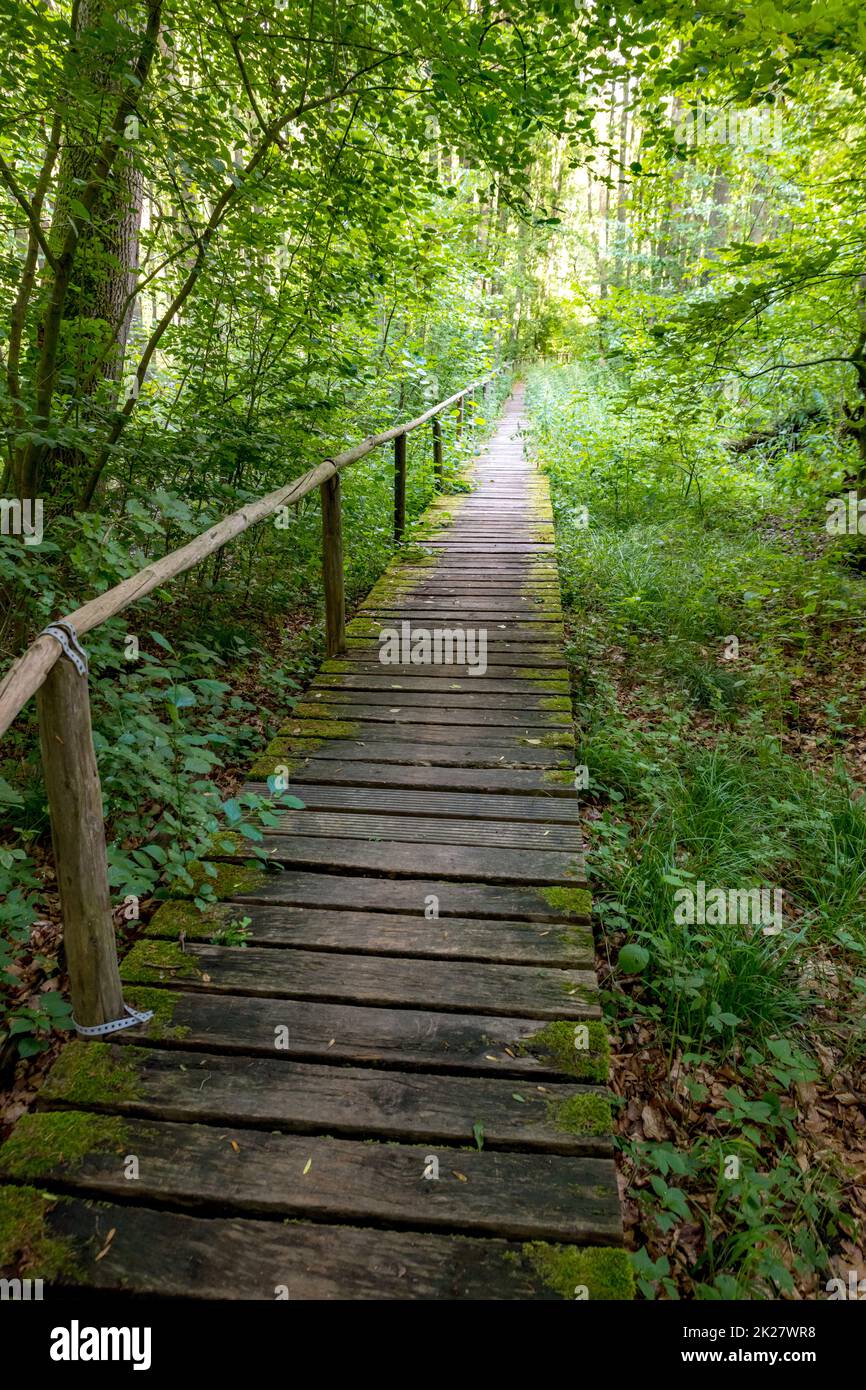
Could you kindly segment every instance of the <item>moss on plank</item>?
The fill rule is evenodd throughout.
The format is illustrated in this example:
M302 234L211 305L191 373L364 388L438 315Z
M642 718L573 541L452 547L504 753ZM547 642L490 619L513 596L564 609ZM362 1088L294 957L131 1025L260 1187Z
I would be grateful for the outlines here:
M401 571L394 573L389 573L381 577L373 587L364 603L364 608L378 604L390 599L403 599L417 587L418 581L415 576Z
M268 747L268 752L277 751L276 744L282 745L284 740L311 738L318 742L326 738L355 738L358 734L358 724L352 721L319 718L317 707L310 707L310 716L302 716L298 711L298 716L280 727L277 738Z
M133 1101L139 1097L141 1088L139 1076L132 1053L141 1056L139 1049L127 1049L115 1044L77 1040L64 1047L48 1074L42 1089L42 1099L60 1101L69 1105L99 1108L111 1107L120 1102Z
M177 940L181 934L190 939L210 940L215 932L225 927L237 914L237 910L229 905L216 903L200 910L190 901L175 899L161 904L143 933L148 937L166 937Z
M557 1129L578 1137L608 1135L612 1133L613 1120L610 1102L606 1096L592 1092L572 1096L564 1100L551 1100L548 1104L548 1119Z
M592 907L592 895L588 889L564 887L547 887L537 889L545 902L556 911L568 916L587 920L591 919Z
M523 1054L530 1054L542 1060L552 1060L559 1071L581 1080L603 1083L608 1077L610 1050L606 1027L601 1021L593 1020L588 1022L556 1021L547 1025L538 1032L517 1045L517 1050ZM585 1039L586 1046L580 1046Z
M306 757L297 757L293 758L287 755L271 754L266 752L255 759L249 771L250 778L255 780L259 779L266 781L270 778L278 775L278 770L284 770L284 775L289 777L295 772L305 767L307 761Z
M0 1171L12 1177L26 1179L44 1179L61 1167L77 1169L91 1152L126 1152L126 1127L120 1117L70 1110L58 1110L24 1114L0 1150Z
M547 711L559 711L571 713L571 701L568 696L561 695L543 697L540 701L538 708Z
M0 1189L0 1269L15 1268L25 1277L38 1277L48 1281L62 1277L72 1282L81 1277L75 1248L70 1240L51 1233L47 1215L61 1200L28 1186L5 1186Z
M188 1026L174 1024L175 1009L183 997L179 994L165 989L152 988L145 986L132 986L125 991L126 1001L133 1007L142 1011L151 1011L154 1017L144 1026L147 1030L147 1036L155 1040L168 1040L181 1041L191 1032Z
M191 893L196 895L206 884L216 899L228 899L240 893L250 893L262 886L268 876L263 869L235 863L209 863L209 872L200 861L192 861L186 866L192 880L192 889L176 879L169 887L175 898L187 898Z
M516 672L516 678L541 682L551 682L567 686L567 675L564 668L552 667L533 667L517 667Z
M574 735L570 732L548 734L538 737L521 736L518 741L522 746L539 746L547 748L574 748Z
M549 784L574 787L575 774L573 770L557 770L547 770L542 773L542 781Z
M587 1298L593 1301L627 1301L633 1299L635 1294L634 1279L630 1257L625 1250L612 1247L584 1247L555 1245L544 1242L533 1242L522 1246L522 1253L544 1284L565 1299Z
M120 967L121 981L133 982L156 979L201 979L202 972L192 955L183 951L175 941L144 938L136 943L123 960Z
M294 720L315 720L317 729L320 724L327 723L331 725L346 722L335 718L332 713L323 716L322 710L339 703L343 697L342 692L335 690L322 695L321 701L317 700L313 703L298 705L294 712ZM290 734L292 730L292 724L282 725L278 732L282 734Z

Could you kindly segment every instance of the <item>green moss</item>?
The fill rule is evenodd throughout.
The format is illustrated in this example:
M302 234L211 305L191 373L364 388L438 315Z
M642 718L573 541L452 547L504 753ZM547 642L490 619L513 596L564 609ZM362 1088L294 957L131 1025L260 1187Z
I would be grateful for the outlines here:
M48 1213L62 1201L27 1186L7 1186L0 1189L0 1268L17 1268L24 1277L39 1277L50 1281L62 1276L68 1280L75 1280L79 1274L74 1247L68 1239L52 1234L47 1221Z
M281 726L279 733L283 735L290 734L297 725L298 720L311 720L316 722L311 727L317 732L326 725L329 731L327 736L355 736L351 734L332 734L330 731L335 728L342 730L347 729L354 731L357 727L350 722L332 718L330 715L323 717L323 710L330 704L338 703L342 697L340 692L335 691L323 697L322 701L298 706L294 713L295 723Z
M549 887L537 889L546 903L555 910L569 916L587 920L591 919L592 907L592 897L589 890L581 888Z
M606 1028L602 1021L594 1020L586 1023L563 1021L552 1022L531 1037L518 1044L517 1050L522 1053L528 1053L542 1059L552 1059L558 1070L581 1080L600 1083L607 1081L610 1052ZM587 1028L588 1047L584 1049L574 1046L578 1028Z
M17 1178L44 1179L61 1166L78 1168L89 1153L101 1151L124 1151L126 1142L126 1127L119 1117L67 1110L23 1114L0 1151L0 1171Z
M210 840L208 844L208 858L211 854L224 856L228 855L237 856L242 855L249 856L250 850L250 841L243 835L237 832L228 830L219 830Z
M547 770L542 773L542 781L550 784L557 785L574 786L574 772L568 770L564 771L558 770Z
M144 935L150 937L164 937L176 939L183 933L187 938L210 940L216 931L225 926L237 913L236 909L227 904L213 904L204 909L197 908L192 902L175 899L162 904L146 928Z
M541 699L538 706L541 710L550 711L561 711L571 713L571 701L566 695L557 695L555 696L547 696Z
M306 724L299 711L298 717L283 725L278 732L278 738L269 745L267 752L277 751L276 745L286 739L291 741L296 738L312 738L319 740L326 738L355 738L358 734L358 725L354 722L342 720L324 719L316 717L319 712L314 706L310 711L312 718L307 717Z
M260 887L267 880L267 875L263 870L232 863L215 863L210 866L216 870L216 874L206 873L201 863L194 861L186 866L193 880L193 889L189 890L177 881L170 886L176 897L188 896L189 891L198 892L204 885L208 886L217 899L226 899L241 893L250 893Z
M126 991L125 996L128 1003L133 1007L143 1011L148 1010L153 1013L153 1018L145 1025L148 1037L157 1040L182 1040L190 1033L189 1027L173 1024L174 1012L182 996L169 990L152 988L144 986L133 986Z
M373 606L390 599L401 599L407 596L417 585L417 580L415 576L404 571L398 571L388 573L381 577L371 590L365 603L364 607Z
M134 1050L103 1042L85 1042L80 1040L71 1043L64 1048L50 1070L42 1089L42 1099L61 1101L73 1106L111 1107L119 1102L135 1100L140 1092L140 1082L133 1055Z
M400 549L400 560L407 565L431 567L438 563L437 559L426 549L412 542L408 542Z
M554 682L565 685L567 680L567 672L562 668L553 667L549 668L539 667L518 667L516 671L516 678L542 682Z
M543 1283L565 1299L575 1299L579 1291L586 1290L590 1301L626 1301L634 1298L634 1279L630 1258L625 1250L608 1247L583 1247L554 1245L543 1242L533 1242L522 1247L522 1253Z
M559 748L564 747L573 748L574 744L573 734L569 732L547 734L540 737L522 737L518 740L521 745L530 746L539 746L547 748Z
M350 674L353 668L354 663L347 660L337 659L328 659L322 663L321 672L329 674Z
M251 766L249 773L250 779L259 779L265 781L269 778L276 776L278 768L284 768L289 776L306 765L306 757L292 758L286 755L280 756L266 753L258 757Z
M193 956L183 951L176 942L168 940L143 939L136 943L122 961L120 969L121 980L132 982L157 979L199 979L202 973Z
M548 1103L548 1119L556 1128L578 1137L591 1135L600 1136L612 1133L613 1123L610 1101L604 1096L597 1093L589 1092L572 1096L565 1100L553 1100Z

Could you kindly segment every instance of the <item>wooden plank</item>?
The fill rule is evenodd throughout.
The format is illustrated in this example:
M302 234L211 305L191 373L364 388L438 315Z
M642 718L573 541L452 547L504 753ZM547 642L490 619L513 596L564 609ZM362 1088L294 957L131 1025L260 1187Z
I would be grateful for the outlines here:
M465 845L425 843L421 846L396 840L366 841L325 836L299 835L290 836L273 833L267 837L266 850L270 861L299 869L328 869L346 872L382 874L393 877L416 877L421 867L441 878L501 884L537 884L569 887L585 884L583 857L580 852L569 853L541 850L503 850ZM233 856L212 856L247 859L247 852Z
M530 768L566 770L573 765L573 753L566 749L537 746L531 742L506 744L486 740L482 742L408 741L367 736L362 739L293 738L274 741L269 752L258 758L251 769L253 775L265 780L277 774L277 769L297 759L316 757L320 761L334 759L344 762L354 761L464 768Z
M232 891L231 901L242 905L248 903L274 904L291 903L298 906L344 908L414 914L422 912L427 898L435 897L440 916L496 918L549 922L588 921L588 894L547 895L541 886L470 883L423 877L411 879L346 875L292 869L263 876L257 884L245 891Z
M465 845L495 848L558 850L574 855L581 854L581 839L577 827L453 817L444 818L356 811L342 811L332 808L319 814L308 807L302 811L292 810L281 813L278 826L265 828L265 835L307 835L374 840L404 841L422 846L428 844Z
M471 739L475 746L496 745L503 749L545 746L544 739L560 748L573 746L573 738L569 730L555 729L546 734L530 723L502 727L477 725L472 727L441 725L429 722L414 724L411 729L401 729L399 735L380 720L353 719L340 722L340 727L333 727L315 711L315 718L302 715L293 716L281 728L277 739L298 740L389 742L397 735L404 741L416 740L420 743L463 745Z
M562 628L562 613L548 608L530 608L520 612L513 609L498 609L477 599L474 604L457 609L449 601L426 604L413 600L408 600L401 604L376 604L363 608L363 614L385 628L407 620L415 627L433 624L458 630L465 625L504 628L505 624L517 623L534 625L526 630L535 633L536 628L542 629L547 635L558 635Z
M382 609L411 610L446 609L449 613L474 612L481 608L490 610L506 619L512 614L517 621L525 614L544 612L561 617L561 607L557 592L552 589L542 594L527 594L517 591L503 593L499 590L483 591L475 587L468 593L444 595L426 587L416 587L397 596L386 588L377 593L377 585L360 607L360 612L375 611Z
M488 639L486 655L487 669L484 675L469 676L473 679L490 679L495 674L494 668L500 666L538 669L548 667L563 671L563 660L561 644L540 644L528 645L524 643L493 640ZM379 660L380 647L369 638L349 636L342 660L351 662L356 660L381 666L390 673L401 669L398 665L385 667ZM431 666L426 669L431 673L440 676L458 675L467 678L466 666L449 666L444 662L441 666ZM407 668L416 673L425 669L419 665Z
M390 1066L399 1070L498 1075L543 1082L549 1078L569 1078L559 1055L537 1040L545 1028L538 1020L414 1009L400 1009L254 996L235 996L127 985L126 996L134 1007L157 1007L157 1020L117 1034L117 1044L139 1046L144 1040L166 1047L263 1056L290 1061L314 1060L334 1064L350 1062L365 1066ZM592 1032L583 1079L596 1082L605 1076L606 1059ZM275 1052L275 1039L279 1036L284 1046Z
M29 1165L28 1180L42 1186L60 1184L73 1191L84 1189L104 1199L130 1197L125 1155L133 1152L139 1162L135 1193L138 1202L243 1215L359 1222L531 1240L613 1244L622 1240L613 1161L609 1159L467 1151L443 1147L431 1156L425 1147L260 1132L244 1128L127 1119L121 1140L70 1163L51 1157L58 1116L46 1111L24 1117L18 1139L31 1142L39 1158ZM0 1173L5 1167L0 1148Z
M444 723L451 727L518 729L570 729L571 720L568 712L504 708L496 709L451 705L448 698L432 695L421 705L399 701L388 704L362 702L357 699L344 701L334 694L328 701L315 695L298 705L293 714L292 725L299 719L310 720L314 719L385 722L394 725ZM291 730L291 725L284 725L282 732Z
M342 953L248 947L244 949L187 942L184 951L168 949L163 941L138 941L121 964L122 981L137 984L178 984L186 988L228 993L392 1006L412 1006L443 1011L517 1015L539 1019L581 1019L597 1016L594 971L462 962L458 971L448 960L396 958ZM440 923L433 921L430 934L444 929Z
M437 691L413 688L400 690L399 684L385 678L367 678L367 689L357 689L357 676L352 683L348 677L334 677L329 683L316 681L302 698L305 708L319 703L326 705L337 701L354 706L380 705L389 709L393 707L438 708L444 704L450 709L508 710L528 713L548 709L554 704L563 706L556 712L570 722L570 702L565 695L551 696L543 693L531 682L525 682L526 689L519 691L499 690L446 690Z
M566 928L540 923L493 921L452 917L439 921L408 915L304 908L252 906L240 915L237 908L226 904L215 905L202 921L194 909L180 914L176 902L156 912L144 933L150 937L177 939L182 930L188 939L214 939L222 924L244 917L249 945L274 945L356 953L579 968L591 968L593 961L592 935L585 927L573 926Z
M462 667L441 667L434 673L410 666L383 666L380 662L347 661L343 670L330 670L326 662L314 683L313 689L333 687L360 689L384 688L387 682L391 688L424 691L461 691L477 695L484 693L512 692L532 698L536 694L543 697L553 694L567 694L569 690L568 673L564 668L551 667L547 668L491 666L484 677L468 675ZM534 671L534 676L520 675L525 670Z
M518 1242L415 1232L400 1232L347 1225L196 1216L138 1206L89 1202L49 1195L46 1201L46 1235L70 1243L76 1275L59 1275L56 1280L128 1295L131 1288L144 1297L189 1299L190 1295L211 1300L399 1300L552 1300L560 1297L544 1282Z
M599 1097L597 1088L551 1082L517 1091L511 1079L400 1072L249 1057L240 1066L236 1056L103 1043L72 1042L63 1051L46 1078L40 1095L42 1106L107 1109L113 1113L180 1122L231 1123L293 1132L449 1144L473 1144L473 1126L483 1124L486 1147L603 1156L612 1153L610 1134L591 1133L596 1121L588 1117L584 1131L576 1132L557 1121L561 1106L580 1097ZM101 1078L117 1077L102 1106L90 1101L94 1088L86 1083L96 1067Z
M525 822L547 826L562 824L579 827L580 809L576 796L565 797L545 795L491 795L433 790L355 786L349 791L330 785L304 782L299 792L308 811L342 810L348 806L355 812L399 813L407 816L471 818L478 822L483 820Z
M513 792L545 798L570 798L575 795L571 782L574 771L508 767L498 764L491 767L444 766L440 764L403 764L359 759L321 758L314 754L306 758L293 759L291 765L291 783L293 788L300 788L301 797L307 783L327 784L337 787L369 787L475 792L486 794ZM257 776L270 776L279 759L258 759ZM253 780L245 784L245 790L254 789L262 796L267 790L266 781ZM556 782L544 780L552 776L564 779ZM264 761L267 771L260 766Z

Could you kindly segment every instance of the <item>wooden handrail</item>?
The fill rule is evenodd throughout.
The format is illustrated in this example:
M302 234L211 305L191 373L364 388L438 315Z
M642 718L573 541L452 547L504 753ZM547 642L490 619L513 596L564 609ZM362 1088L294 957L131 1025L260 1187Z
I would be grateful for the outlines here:
M367 438L334 458L325 460L290 483L239 509L192 540L57 621L72 625L80 636L100 625L165 582L188 570L282 506L296 503L316 487L322 487L343 468L363 458L378 447L415 430L489 382L501 371L501 366L410 421ZM0 737L6 731L28 701L37 691L61 654L59 644L51 636L39 636L12 665L0 683Z
M32 695L37 695L41 748L63 922L74 1022L87 1037L104 1036L148 1017L127 1009L123 1002L109 890L102 795L92 736L86 664L58 660L62 649L55 637L42 633L16 661L0 684L0 735L5 731ZM406 435L432 419L434 423L434 459L438 486L442 462L441 413L459 403L459 430L464 419L464 401L480 387L485 391L501 367L408 422L397 425L312 468L297 479L231 514L199 536L57 621L80 636L103 623L168 580L188 570L282 506L293 504L319 486L321 499L326 642L329 657L346 650L340 471L393 439L395 446L395 527L399 539L405 521Z

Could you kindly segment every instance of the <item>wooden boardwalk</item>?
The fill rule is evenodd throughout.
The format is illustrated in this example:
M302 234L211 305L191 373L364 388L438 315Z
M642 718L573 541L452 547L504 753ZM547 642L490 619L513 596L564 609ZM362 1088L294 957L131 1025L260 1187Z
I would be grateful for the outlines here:
M605 1091L606 1042L598 1006L582 862L561 612L547 483L523 457L517 395L476 468L476 489L435 502L422 544L378 583L349 629L347 658L328 662L253 772L252 787L286 774L305 809L286 812L267 840L273 871L250 870L227 853L217 866L221 905L202 918L190 903L166 904L122 964L127 999L157 1011L153 1022L101 1043L74 1042L63 1051L40 1095L38 1110L22 1119L0 1155L5 1199L29 1218L24 1268L97 1288L182 1297L315 1299L627 1297L629 1292ZM382 664L380 634L421 645L427 633L486 634L486 670L477 645L441 664Z

